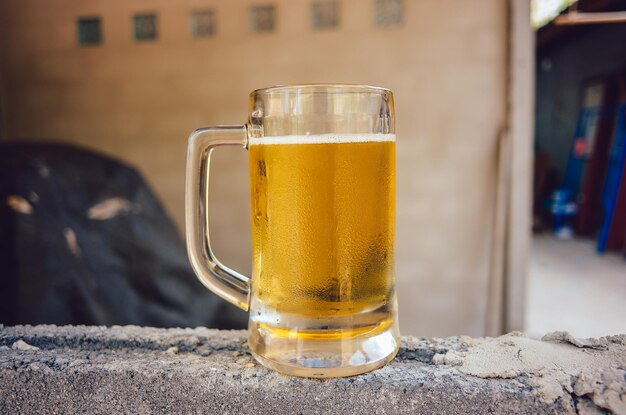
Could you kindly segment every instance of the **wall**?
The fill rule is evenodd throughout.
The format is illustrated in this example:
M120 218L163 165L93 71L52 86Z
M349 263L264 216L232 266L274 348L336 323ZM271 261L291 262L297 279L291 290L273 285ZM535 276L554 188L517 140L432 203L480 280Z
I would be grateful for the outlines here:
M626 68L626 50L623 43L626 38L626 23L616 24L592 25L584 27L574 27L567 32L558 43L546 50L540 50L537 55L536 76L536 109L535 140L540 150L548 153L561 178L564 176L577 121L580 103L581 83L588 79L609 74L620 69Z
M485 334L488 290L492 247L505 241L492 240L498 139L506 120L507 2L496 0L405 0L405 20L401 27L379 28L372 26L372 1L340 0L341 22L339 29L315 32L309 28L309 1L277 0L278 26L274 33L253 35L247 31L249 1L149 0L38 1L26 0L0 3L0 71L6 114L3 136L20 139L38 137L63 139L112 154L139 166L180 227L183 223L183 180L187 134L202 125L243 123L247 112L247 91L267 85L312 82L341 82L383 85L395 91L398 135L397 276L402 332L422 335ZM225 263L244 272L250 269L250 245L245 151L225 148L215 156L212 231L217 252ZM187 15L192 8L214 6L218 14L218 35L205 39L193 39L188 36ZM99 47L80 47L76 45L75 20L78 15L101 15L104 23L104 44ZM131 15L145 10L158 12L160 37L156 42L136 44L132 39Z

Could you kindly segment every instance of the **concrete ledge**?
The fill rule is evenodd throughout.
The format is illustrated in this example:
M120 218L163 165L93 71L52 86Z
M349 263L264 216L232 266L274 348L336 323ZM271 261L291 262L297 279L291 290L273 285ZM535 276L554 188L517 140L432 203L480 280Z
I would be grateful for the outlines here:
M496 338L475 339L464 337L441 339L405 338L397 359L383 369L356 377L323 381L282 376L256 364L246 348L245 332L196 329L161 329L134 327L74 327L36 326L0 327L0 413L253 413L350 414L354 413L423 414L438 413L461 414L492 413L498 414L607 413L626 414L626 336L613 336L598 340L580 341L564 333L551 334L546 341L531 340L515 333Z

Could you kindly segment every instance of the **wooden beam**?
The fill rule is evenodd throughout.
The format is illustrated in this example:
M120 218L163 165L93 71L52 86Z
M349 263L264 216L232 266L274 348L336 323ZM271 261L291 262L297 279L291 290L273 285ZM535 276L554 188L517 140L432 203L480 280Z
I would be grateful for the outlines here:
M593 24L620 23L626 22L626 11L614 12L581 13L574 10L559 16L554 21L554 25L570 25Z
M530 21L530 1L509 0L510 14L509 37L510 41L508 98L509 102L508 125L510 160L507 229L505 260L504 295L505 299L504 332L524 329L524 316L526 304L526 285L531 237L532 187L533 172L534 90L534 56L534 33Z

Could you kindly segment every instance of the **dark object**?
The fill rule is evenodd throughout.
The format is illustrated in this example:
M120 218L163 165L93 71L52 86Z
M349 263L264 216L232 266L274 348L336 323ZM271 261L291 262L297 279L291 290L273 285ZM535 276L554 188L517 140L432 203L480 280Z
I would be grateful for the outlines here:
M582 236L593 236L601 226L602 220L601 200L604 180L606 176L608 156L611 143L611 136L615 118L615 104L617 103L616 84L614 77L610 76L600 80L587 83L583 89L583 101L575 134L572 144L563 188L565 187L577 194L578 212L575 227L576 234Z
M185 248L174 226L159 202L136 170L120 162L86 150L59 144L31 143L0 144L0 324L55 324L122 325L131 324L161 327L202 326L221 328L244 328L247 320L246 315L211 293L197 280L188 263Z
M541 232L549 228L552 222L552 214L549 208L551 196L553 192L560 184L560 180L558 172L552 163L549 154L536 148L535 150L533 182L533 232Z
M82 46L93 46L101 44L102 38L101 19L98 17L91 17L87 18L78 18L77 23L78 43Z
M138 14L134 16L134 37L136 41L152 41L156 40L158 34L157 25L157 19L156 14Z
M617 117L610 151L608 159L608 165L602 200L604 219L599 235L597 249L600 254L607 250L626 251L626 130L626 73L624 73L619 81L620 97L620 104L617 111Z

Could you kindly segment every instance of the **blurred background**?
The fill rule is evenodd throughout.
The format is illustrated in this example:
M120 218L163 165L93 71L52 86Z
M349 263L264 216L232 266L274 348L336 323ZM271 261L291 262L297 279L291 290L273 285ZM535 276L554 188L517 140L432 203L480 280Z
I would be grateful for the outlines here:
M0 1L0 222L3 299L0 323L123 324L241 327L246 317L203 290L189 269L182 241L184 220L184 169L188 134L198 126L245 123L250 90L278 84L347 83L384 86L394 91L397 117L397 217L396 272L401 331L408 336L491 335L521 329L536 337L558 328L583 337L626 332L626 183L624 170L626 5L624 1L476 0L235 0L220 2L213 0L94 0ZM251 255L247 153L241 149L221 149L212 162L211 227L213 245L223 263L249 274Z

